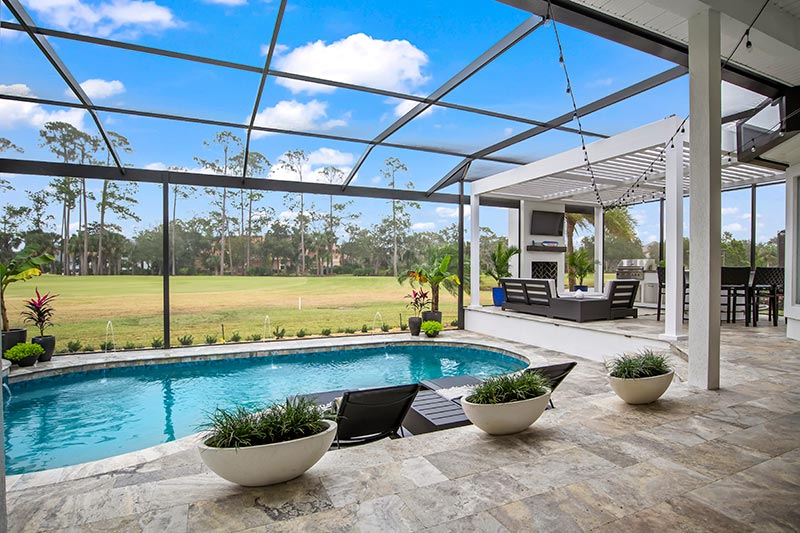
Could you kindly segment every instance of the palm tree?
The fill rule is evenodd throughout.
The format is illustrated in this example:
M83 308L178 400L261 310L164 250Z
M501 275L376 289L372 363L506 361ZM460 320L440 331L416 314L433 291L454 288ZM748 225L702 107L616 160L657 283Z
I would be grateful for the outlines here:
M629 240L634 238L636 234L635 229L636 223L632 216L627 208L620 208L606 211L604 215L605 232L618 238ZM587 230L594 225L594 216L580 213L565 213L566 225L566 249L567 257L570 257L574 252L574 236L576 229ZM567 285L571 287L575 285L575 276L570 271ZM603 269L601 264L600 272L602 276Z

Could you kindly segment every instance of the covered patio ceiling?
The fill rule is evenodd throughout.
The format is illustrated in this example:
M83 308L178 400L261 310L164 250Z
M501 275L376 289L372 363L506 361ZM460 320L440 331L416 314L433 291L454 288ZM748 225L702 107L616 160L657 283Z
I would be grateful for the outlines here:
M665 195L666 177L665 150L676 130L681 129L681 119L671 117L586 145L591 167L590 173L580 147L472 182L472 193L485 197L501 199L520 199L591 205L598 204L592 183L592 173L603 204L610 204L622 198L622 204L633 204L661 198ZM768 183L783 181L784 173L780 166L771 167L738 161L735 153L721 151L722 169L722 189L727 190ZM690 180L689 169L691 155L689 144L687 123L683 146L683 193L688 196Z

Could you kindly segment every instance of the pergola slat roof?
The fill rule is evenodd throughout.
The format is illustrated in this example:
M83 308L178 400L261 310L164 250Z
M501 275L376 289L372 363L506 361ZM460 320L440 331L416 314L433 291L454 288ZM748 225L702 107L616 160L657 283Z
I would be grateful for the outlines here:
M598 190L604 201L618 199L644 173L648 179L640 182L628 203L634 203L660 198L666 185L664 170L666 164L659 159L664 145L675 131L680 121L675 116L587 145L589 155ZM581 148L576 148L473 183L473 192L488 197L510 199L515 198L539 201L558 201L573 204L596 205L596 198ZM722 167L722 190L728 190L759 184L782 181L785 177L782 170L738 161L734 155L721 151ZM688 139L683 144L684 194L688 194L690 181L689 170L690 150Z

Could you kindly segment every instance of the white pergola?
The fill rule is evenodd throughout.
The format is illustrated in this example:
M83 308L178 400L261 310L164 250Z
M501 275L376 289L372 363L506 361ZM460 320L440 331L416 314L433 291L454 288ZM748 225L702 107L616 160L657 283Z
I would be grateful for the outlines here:
M694 193L693 184L692 173L692 151L697 149L690 140L691 124L673 116L590 144L586 147L592 170L590 174L580 147L504 172L471 183L471 235L477 235L480 229L478 206L481 197L592 206L595 213L595 258L602 261L602 247L603 209L598 205L594 188L591 182L593 173L598 192L604 203L610 203L629 193L625 202L631 204L665 197L666 283L666 305L664 338L668 340L685 339L682 317L683 265L683 201L685 196L697 198L695 211L702 215L711 201L708 195ZM696 378L709 388L716 388L714 381L718 379L719 313L719 283L720 257L718 243L715 253L700 245L692 255L692 308L708 309L709 321L716 321L717 375L709 374L707 365L703 367L703 378ZM713 158L721 170L715 213L718 242L721 215L719 208L721 191L774 182L782 182L785 178L784 171L772 167L740 162L736 158L735 147L731 145L730 150L715 150ZM471 286L478 286L480 269L480 239L471 238ZM705 276L695 266L704 256L717 271L717 281ZM701 337L708 331L702 320L690 321L689 334ZM474 290L471 295L471 306L480 306L479 293ZM707 301L704 305L700 293L703 288ZM704 159L701 147L698 159Z

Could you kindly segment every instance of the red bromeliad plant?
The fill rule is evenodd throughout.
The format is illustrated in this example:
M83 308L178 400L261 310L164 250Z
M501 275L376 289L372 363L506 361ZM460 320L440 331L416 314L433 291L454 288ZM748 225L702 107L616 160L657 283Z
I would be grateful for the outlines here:
M428 293L421 289L417 291L412 289L412 293L405 298L411 298L411 302L407 305L414 310L416 317L419 317L422 311L429 307L431 303L429 299Z
M37 296L25 302L25 307L27 310L22 312L25 322L34 324L40 330L40 336L45 337L44 332L46 328L54 325L51 320L54 310L52 306L52 301L59 295L51 295L48 293L43 296L39 294L38 286L35 291Z

